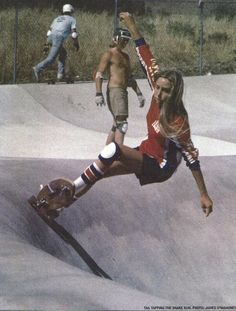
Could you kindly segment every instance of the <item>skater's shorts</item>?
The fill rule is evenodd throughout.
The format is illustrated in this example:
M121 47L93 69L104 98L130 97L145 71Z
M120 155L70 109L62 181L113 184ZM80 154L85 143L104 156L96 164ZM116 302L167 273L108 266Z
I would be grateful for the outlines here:
M114 118L115 120L117 116L123 116L128 117L128 95L127 91L123 88L119 87L109 87L107 90L107 101L108 107Z
M135 174L138 179L139 179L140 185L144 185L152 183L158 183L163 182L170 178L176 170L178 165L171 165L171 166L167 164L162 168L160 166L157 160L151 157L146 154L143 154L143 161L142 170L141 174ZM137 149L138 151L138 148L134 148Z

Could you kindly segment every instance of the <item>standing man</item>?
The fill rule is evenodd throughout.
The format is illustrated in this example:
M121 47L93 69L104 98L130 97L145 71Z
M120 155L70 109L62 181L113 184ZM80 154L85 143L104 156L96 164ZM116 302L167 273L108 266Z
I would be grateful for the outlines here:
M104 97L102 91L103 75L106 70L108 73L107 98L108 107L112 114L113 118L113 125L108 135L106 144L116 141L119 144L123 144L124 137L128 129L128 124L127 120L128 116L128 96L127 87L131 87L137 94L140 106L143 107L145 103L145 99L142 94L138 86L136 81L131 74L131 66L129 57L127 53L123 52L124 49L131 38L130 32L127 29L117 28L113 36L113 42L109 49L102 55L95 77L96 91L95 103L100 106L105 105Z
M44 48L44 53L48 51L50 47L50 50L47 57L41 62L34 67L33 68L33 73L36 81L39 82L39 74L46 68L55 61L58 56L58 67L57 80L63 80L65 73L65 64L67 53L63 45L66 39L71 35L75 47L78 52L79 48L78 34L76 30L76 21L74 17L72 17L74 10L73 6L69 4L65 4L62 9L63 14L54 19L47 33L47 42Z

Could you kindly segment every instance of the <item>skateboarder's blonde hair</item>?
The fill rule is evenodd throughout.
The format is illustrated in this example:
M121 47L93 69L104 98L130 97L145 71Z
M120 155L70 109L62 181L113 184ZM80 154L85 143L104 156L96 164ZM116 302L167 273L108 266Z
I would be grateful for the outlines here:
M164 102L161 108L160 115L159 123L160 125L160 129L163 135L169 138L177 138L184 134L187 131L189 131L188 115L186 110L184 106L183 99L184 83L182 75L178 70L163 70L165 71L160 71L155 74L155 81L159 78L165 78L169 80L172 87L170 100ZM177 121L181 119L181 125Z

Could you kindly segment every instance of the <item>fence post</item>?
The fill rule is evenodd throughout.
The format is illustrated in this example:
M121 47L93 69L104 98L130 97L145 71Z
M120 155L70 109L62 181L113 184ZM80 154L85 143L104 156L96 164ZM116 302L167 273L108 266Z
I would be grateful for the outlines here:
M18 5L18 1L16 0L15 3L15 16L14 33L14 47L13 68L13 84L16 84L17 76L17 63L18 45Z
M118 0L115 0L115 4L114 15L114 30L119 26L118 13Z
M203 14L204 0L199 0L199 13L200 21L199 38L199 74L202 75L203 63L203 53L204 35L203 17Z

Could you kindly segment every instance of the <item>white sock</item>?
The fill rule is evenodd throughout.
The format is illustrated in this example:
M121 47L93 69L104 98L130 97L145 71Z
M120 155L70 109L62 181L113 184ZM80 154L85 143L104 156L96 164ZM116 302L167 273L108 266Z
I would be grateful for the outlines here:
M89 185L89 186L94 184L98 179L102 178L102 177L104 173L97 165L95 162L93 164L86 168L84 172L82 173L80 177L77 178L74 182L76 193L83 190L85 187Z
M81 176L79 177L75 180L74 179L75 191L76 192L80 191L78 190L83 190L86 185L87 187L87 185L84 181Z

